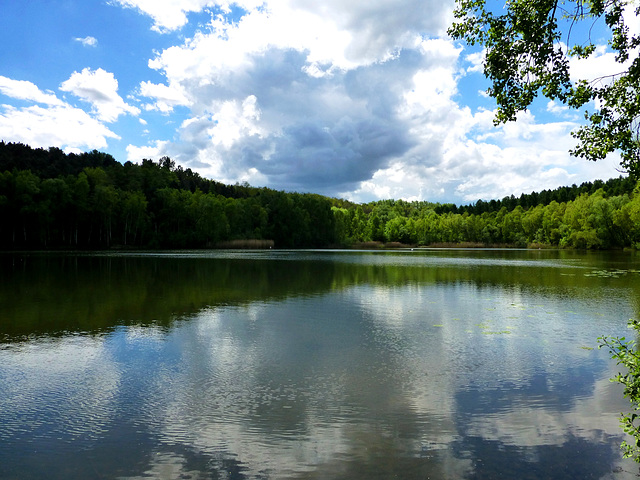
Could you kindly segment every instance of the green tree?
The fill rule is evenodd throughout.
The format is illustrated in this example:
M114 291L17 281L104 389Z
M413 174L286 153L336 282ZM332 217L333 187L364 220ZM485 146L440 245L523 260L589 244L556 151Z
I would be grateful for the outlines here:
M178 190L166 187L158 190L155 194L154 201L155 222L154 229L155 239L153 243L165 247L182 248L191 246L195 230L195 225L193 219L194 209L191 208L192 198L193 193L183 190Z
M71 203L73 207L69 215L70 220L69 243L77 246L87 240L82 236L88 232L87 224L89 224L90 214L89 198L90 188L88 178L85 172L80 172L77 177L70 175L66 178L66 182L72 194Z
M201 247L209 247L213 246L218 242L228 239L230 227L225 211L225 198L218 198L213 194L204 194L199 190L192 194L187 191L181 191L183 196L191 196L190 209L190 215L195 225L195 232L193 232L195 245Z
M625 233L614 221L616 214L628 201L628 197L619 196L607 198L604 197L604 191L600 188L592 195L593 201L591 223L595 226L598 236L602 241L604 247L609 248L620 247L624 246Z
M121 193L121 217L124 224L123 229L123 245L137 244L139 238L142 234L148 222L148 216L147 209L148 203L141 191L126 191Z
M614 223L625 236L626 240L625 245L629 245L633 246L637 249L640 249L640 187L638 193L634 194L630 201L626 202L620 209L614 212Z
M98 236L98 244L107 246L111 246L113 221L119 204L119 197L118 193L114 187L110 185L97 185L92 196L92 211L97 222Z
M455 22L449 29L450 36L485 48L484 73L491 83L488 93L497 103L496 124L515 120L518 112L526 110L540 93L549 98L579 110L593 100L597 106L594 112L585 112L586 124L572 133L580 141L572 153L590 160L597 160L616 150L620 151L623 167L636 174L640 174L640 59L635 51L640 44L640 35L630 32L627 22L631 16L640 14L640 3L626 0L512 0L503 5L483 0L456 0ZM571 79L570 58L588 58L596 52L596 43L590 36L590 26L601 18L610 31L609 47L615 52L616 67L606 79Z
M331 209L334 216L335 231L335 235L336 241L339 245L347 246L350 244L350 240L348 236L348 232L349 214L347 209L333 206Z
M42 181L41 188L41 192L45 201L49 203L49 214L45 220L44 218L46 233L45 243L52 243L64 244L67 225L67 217L71 204L71 192L66 182L61 178L47 179Z
M17 202L15 196L15 177L11 172L7 171L3 173L0 171L0 218L2 218L2 228L0 228L0 241L15 247L16 242L17 224Z
M422 211L420 217L416 222L416 230L418 243L426 245L439 241L437 231L438 216L432 208L427 209Z
M603 243L596 230L596 225L592 224L595 218L593 206L595 198L584 193L573 201L568 203L565 212L563 219L563 225L564 234L561 242L561 246L572 247L583 249L601 248Z
M522 219L524 211L522 207L519 204L514 210L505 214L503 218L502 228L504 239L507 243L512 243L522 247L526 247L526 239L523 228Z
M465 241L464 232L464 220L462 215L450 213L439 216L438 222L440 242L453 243L457 243Z
M308 246L309 234L309 226L311 219L308 212L302 208L300 200L300 195L273 191L264 191L261 196L261 200L268 214L268 228L266 228L266 238L273 240L277 248L297 248L303 246Z
M307 232L304 242L304 246L324 247L335 242L335 220L334 215L331 209L331 205L327 198L314 194L304 194L302 195L294 195L297 199L297 203L304 213L301 214L305 221L303 229Z
M362 206L358 206L355 210L350 210L351 218L351 234L354 241L364 241L369 239L366 235L366 229L367 219Z
M41 208L38 201L38 196L40 192L40 178L33 174L28 170L24 171L20 171L14 176L15 184L15 192L17 203L17 208L21 222L21 226L22 241L26 244L33 241L28 232L33 232L35 228Z
M464 239L469 242L481 242L483 239L483 232L486 224L481 214L474 214L470 215L466 213L463 214L464 224ZM476 205L487 205L479 200ZM482 206L479 208L482 209Z
M385 225L378 214L378 212L374 210L369 217L367 227L368 235L372 241L384 241L385 237Z
M544 207L538 204L538 206L530 208L522 215L522 227L528 242L536 242L540 243L544 242L544 235L542 225L543 225L544 211Z
M545 207L543 213L542 228L545 242L546 242L552 245L559 245L562 237L562 233L561 228L566 207L565 203L560 204L554 200Z
M625 458L633 458L635 462L640 463L640 415L636 412L640 412L640 354L637 348L636 341L631 340L627 341L625 337L612 337L604 336L599 338L599 348L607 347L613 359L626 368L626 373L619 373L611 380L624 386L623 396L629 399L631 406L631 413L621 413L620 423L623 430L634 439L633 444L623 441L621 445ZM630 318L628 324L636 333L640 332L640 321Z
M403 216L396 216L388 221L385 226L385 239L389 242L398 242L408 244L415 243L415 226L412 219L408 219Z

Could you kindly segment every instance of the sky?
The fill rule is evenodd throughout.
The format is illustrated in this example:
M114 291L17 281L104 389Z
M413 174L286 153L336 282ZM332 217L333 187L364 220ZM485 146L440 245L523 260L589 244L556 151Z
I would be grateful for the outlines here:
M450 39L445 32L452 21L453 0L239 0L233 3L214 0L0 0L0 140L45 148L56 146L67 152L104 151L123 163L170 156L177 164L223 183L247 182L253 186L321 194L363 203L388 198L462 204L620 176L617 154L596 163L569 156L568 152L576 143L569 133L583 122L583 113L540 99L515 122L495 127L493 121L495 103L484 94L488 84L481 71L482 53ZM603 35L596 57L572 64L572 72L585 77L610 70L614 58Z

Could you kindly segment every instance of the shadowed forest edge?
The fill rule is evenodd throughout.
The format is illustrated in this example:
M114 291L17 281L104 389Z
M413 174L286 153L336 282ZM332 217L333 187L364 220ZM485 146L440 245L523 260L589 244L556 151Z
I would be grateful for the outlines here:
M411 245L422 246L462 245L475 246L552 247L591 249L640 248L640 189L634 178L624 177L549 190L460 206L422 201L384 200L361 204L309 193L293 193L253 187L247 184L228 185L204 178L190 169L183 169L166 156L158 161L144 160L139 164L117 162L111 155L97 151L78 154L66 154L58 148L34 149L23 144L0 142L0 209L2 220L0 231L0 248L10 249L55 248L213 248L217 247L280 248L366 247Z

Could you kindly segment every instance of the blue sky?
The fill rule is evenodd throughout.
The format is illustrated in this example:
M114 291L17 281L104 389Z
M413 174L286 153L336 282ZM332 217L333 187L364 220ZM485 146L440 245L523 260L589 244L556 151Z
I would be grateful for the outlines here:
M242 0L232 3L203 0L0 0L0 38L5 48L0 49L0 141L26 143L35 147L57 146L67 151L102 150L122 162L167 156L209 178L228 183L242 182L279 189L318 193L362 202L387 198L466 203L619 176L617 156L595 163L570 157L567 152L575 143L568 133L581 122L582 115L541 100L516 123L493 127L493 103L481 93L488 87L479 67L480 54L448 39L445 32L452 19L453 2L436 0L374 0L345 2L341 0ZM611 67L612 55L604 43L595 59L575 65L576 75L588 76Z

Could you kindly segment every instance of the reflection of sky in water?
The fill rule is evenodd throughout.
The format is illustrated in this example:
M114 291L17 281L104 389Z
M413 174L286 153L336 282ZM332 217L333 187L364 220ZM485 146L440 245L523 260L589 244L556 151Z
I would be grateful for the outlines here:
M205 478L207 471L227 472L227 477L326 478L387 478L395 474L402 478L491 478L499 472L511 472L506 478L546 478L554 464L565 466L554 478L606 478L617 462L620 437L617 414L627 406L618 387L607 381L616 371L606 352L593 349L603 328L620 335L633 312L622 298L599 298L597 306L567 297L547 297L514 289L459 284L391 287L363 285L324 295L236 307L211 308L177 321L170 330L150 327L120 327L108 334L94 337L75 335L0 346L0 465L0 477L14 477L31 463L48 462L66 473L59 451L46 451L54 445L68 456L83 458L72 474L98 472L120 477Z
M68 442L76 441L91 442L103 434L114 414L115 402L114 395L121 377L117 368L108 357L104 339L75 336L5 347L0 352L0 383L1 387L0 404L0 443L34 438L44 442L62 438Z

